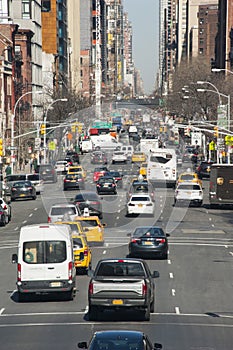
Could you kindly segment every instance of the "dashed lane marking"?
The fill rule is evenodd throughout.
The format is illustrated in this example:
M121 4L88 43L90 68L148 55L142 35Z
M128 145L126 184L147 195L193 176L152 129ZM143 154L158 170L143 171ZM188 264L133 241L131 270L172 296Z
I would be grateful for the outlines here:
M172 292L172 296L175 296L176 292L175 289L172 289L171 292Z
M172 280L174 277L173 273L169 273L169 276Z
M5 309L6 308L2 308L1 310L0 308L0 315L2 315Z
M175 307L175 312L176 314L180 314L180 312L179 307Z
M31 217L33 216L33 213L32 213L28 216Z

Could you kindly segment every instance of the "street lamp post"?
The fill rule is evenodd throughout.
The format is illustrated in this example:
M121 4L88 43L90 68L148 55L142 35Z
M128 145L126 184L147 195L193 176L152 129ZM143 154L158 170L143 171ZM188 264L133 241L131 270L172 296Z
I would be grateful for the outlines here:
M49 109L53 106L52 105L59 101L63 102L67 102L69 100L66 98L60 98L62 99L57 99L52 102L51 102L46 111L43 121L44 127L45 125L45 130L43 139L44 147L44 163L45 165L47 160L46 149L46 140L47 130L46 126L48 113Z
M13 168L14 162L13 163L14 153L14 125L16 114L16 109L18 105L22 98L29 94L41 94L44 92L42 91L29 91L23 94L23 95L19 97L14 106L14 110L11 119L11 168L12 174L14 170Z

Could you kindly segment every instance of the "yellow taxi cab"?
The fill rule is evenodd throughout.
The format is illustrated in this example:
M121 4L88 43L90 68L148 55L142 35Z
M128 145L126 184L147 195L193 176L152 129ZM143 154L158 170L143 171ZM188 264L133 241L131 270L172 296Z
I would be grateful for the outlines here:
M74 259L74 263L76 270L76 274L80 271L86 272L86 274L90 268L91 270L92 255L90 247L88 245L87 240L85 235L82 235L72 234L73 246Z
M141 165L139 171L139 175L141 175L146 178L147 174L147 164L148 163L145 162L141 163Z
M193 172L185 172L180 174L177 181L177 186L180 183L185 182L189 182L189 181L191 182L200 184L202 187L202 182L198 177L197 173Z
M86 179L87 173L85 169L80 165L76 165L78 166L70 166L68 169L67 173L70 174L74 174L81 173L84 179Z
M135 162L146 162L146 157L145 153L141 152L134 152L132 155L131 161L132 163Z
M104 227L106 227L106 224L102 224L98 216L79 216L75 217L75 221L77 221L81 222L84 232L87 238L87 242L92 245L103 245L104 243Z
M57 224L62 224L69 225L71 229L72 234L84 234L84 232L81 222L75 221L58 221L54 223Z

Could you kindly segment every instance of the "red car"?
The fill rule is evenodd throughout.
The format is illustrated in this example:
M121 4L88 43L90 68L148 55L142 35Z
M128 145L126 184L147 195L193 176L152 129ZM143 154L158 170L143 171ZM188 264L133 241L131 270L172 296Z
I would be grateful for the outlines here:
M95 182L97 182L101 176L104 176L107 171L108 173L108 171L107 167L103 166L104 167L98 167L94 169L93 180Z

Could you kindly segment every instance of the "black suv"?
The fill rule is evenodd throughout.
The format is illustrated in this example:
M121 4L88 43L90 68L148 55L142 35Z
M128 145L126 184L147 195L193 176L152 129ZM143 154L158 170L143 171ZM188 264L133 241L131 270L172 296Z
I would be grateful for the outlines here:
M210 173L211 165L214 163L211 161L205 161L201 162L196 171L197 174L199 179L205 178L209 178L210 177Z
M43 181L48 181L57 182L57 174L55 169L52 164L41 164L38 168L37 172L39 172L40 176Z
M83 213L85 208L88 208L89 210L89 214L93 216L94 215L98 216L101 220L103 218L102 209L102 205L100 199L100 197L95 193L97 192L90 192L92 191L88 192L78 193L72 201L80 210L83 215Z

